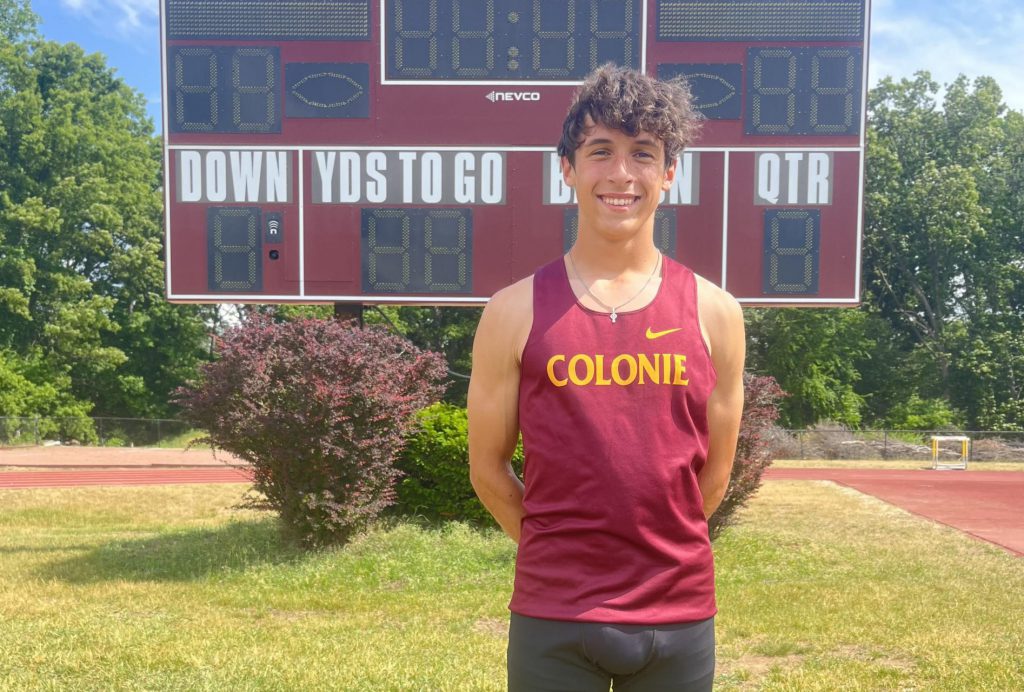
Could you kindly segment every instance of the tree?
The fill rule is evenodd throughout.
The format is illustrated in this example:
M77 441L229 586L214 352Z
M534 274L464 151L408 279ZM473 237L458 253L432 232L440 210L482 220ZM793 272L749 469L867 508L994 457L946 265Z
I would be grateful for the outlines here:
M787 428L805 427L823 419L833 420L851 426L859 426L866 405L865 396L857 391L857 385L861 377L859 365L870 357L872 342L867 333L868 314L857 310L836 310L784 309L746 310L748 345L747 367L750 372L770 374L788 395L780 404L780 423Z
M0 347L22 359L36 352L77 402L90 402L93 413L109 415L167 415L169 395L205 356L205 332L201 309L164 302L161 227L161 146L146 115L143 98L114 76L100 55L87 55L76 45L25 39L0 44ZM28 3L0 0L0 32L17 38L32 35Z
M923 71L912 80L883 79L869 95L869 118L864 260L867 302L898 331L906 331L913 339L903 356L919 376L913 387L904 391L904 402L914 393L922 400L943 399L971 426L1023 429L1024 366L1017 337L1024 329L1024 187L1024 116L1005 108L998 85L991 78L979 78L970 83L963 75L948 86L941 109L937 101L938 85Z
M0 0L0 37L4 38L7 42L12 43L35 36L38 18L32 11L28 0Z

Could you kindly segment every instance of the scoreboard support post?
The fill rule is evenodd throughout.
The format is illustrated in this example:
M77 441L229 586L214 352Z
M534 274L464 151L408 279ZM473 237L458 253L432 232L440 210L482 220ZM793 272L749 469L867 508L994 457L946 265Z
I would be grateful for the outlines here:
M346 320L357 319L360 328L364 327L364 310L365 306L361 303L349 303L335 302L333 308L334 318L340 320Z
M684 77L705 120L701 136L678 160L678 176L656 212L655 237L657 247L750 306L856 306L860 300L866 95L870 0L305 0L300 3L271 0L160 0L163 79L167 298L179 302L477 305L568 249L578 232L574 193L562 181L555 145L573 91L591 70L609 61L663 78Z

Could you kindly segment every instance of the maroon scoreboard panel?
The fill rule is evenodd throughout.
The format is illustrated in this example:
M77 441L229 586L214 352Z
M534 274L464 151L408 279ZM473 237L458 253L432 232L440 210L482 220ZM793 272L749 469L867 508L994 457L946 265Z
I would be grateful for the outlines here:
M610 61L663 77L686 76L705 122L700 140L680 155L675 183L663 198L655 219L655 240L662 251L689 265L748 305L852 305L859 301L869 0L161 0L166 194L167 297L173 301L476 304L567 250L578 231L573 191L564 185L554 148L571 95L588 71Z

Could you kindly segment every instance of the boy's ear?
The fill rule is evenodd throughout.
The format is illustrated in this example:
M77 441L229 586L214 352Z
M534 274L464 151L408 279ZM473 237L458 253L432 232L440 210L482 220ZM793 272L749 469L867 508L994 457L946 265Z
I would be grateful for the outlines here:
M678 155L669 165L666 170L665 178L662 184L663 191L668 191L672 186L676 173L679 161Z
M565 184L571 188L574 188L575 180L575 169L566 156L561 156L560 161L562 174Z

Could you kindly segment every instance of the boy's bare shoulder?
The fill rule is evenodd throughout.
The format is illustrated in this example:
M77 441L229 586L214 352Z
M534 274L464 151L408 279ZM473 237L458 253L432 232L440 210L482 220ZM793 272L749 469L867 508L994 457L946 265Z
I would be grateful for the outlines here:
M532 302L534 277L531 275L501 289L492 296L485 310L498 311L505 313L515 313L524 309L532 313Z
M699 318L702 334L717 367L727 359L737 357L742 364L745 347L744 323L742 309L739 303L730 293L713 283L697 275Z
M485 307L478 327L477 336L478 341L483 339L493 346L512 346L514 359L518 362L532 327L533 309L533 276L530 275L496 292Z
M739 303L730 293L699 275L695 275L698 283L698 296L700 308L703 317L719 319L742 319L742 310Z

